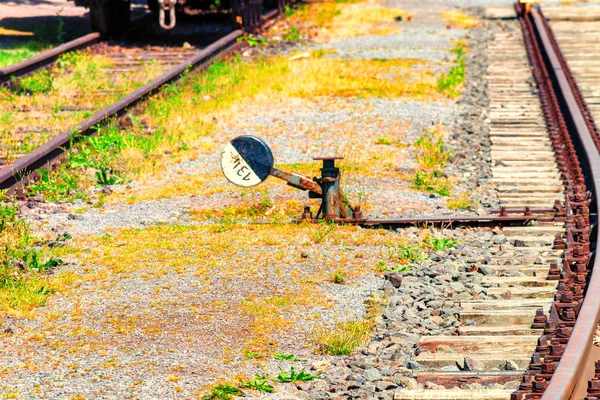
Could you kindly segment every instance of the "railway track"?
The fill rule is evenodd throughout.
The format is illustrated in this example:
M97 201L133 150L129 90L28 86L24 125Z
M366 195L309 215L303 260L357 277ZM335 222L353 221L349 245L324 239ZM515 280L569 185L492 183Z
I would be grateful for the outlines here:
M64 87L59 90L54 89L47 93L35 93L31 95L17 83L12 95L6 96L5 100L13 100L4 109L4 113L9 113L12 117L8 124L3 124L4 138L0 146L4 160L11 162L25 155L27 149L33 145L38 146L53 137L75 125L85 116L103 109L126 95L130 91L150 82L180 64L198 55L202 48L189 48L162 46L140 46L124 45L107 42L103 42L92 45L81 53L74 55L72 64L64 67L55 66L49 70L54 79L54 83ZM3 165L0 170L9 166Z
M574 77L581 78L582 92L578 91L539 10L529 12L519 5L520 25L514 23L511 31L499 33L488 44L488 67L489 117L493 179L497 185L501 206L553 208L558 202L566 206L550 220L544 219L534 224L502 228L500 241L483 229L480 244L490 247L490 257L472 260L474 266L485 262L487 273L473 279L482 290L472 299L453 299L461 325L451 334L421 337L414 360L427 369L414 374L418 382L438 390L406 389L397 391L394 399L544 399L581 398L581 389L594 374L593 358L587 357L599 316L600 300L590 295L600 290L600 277L591 253L596 245L595 229L596 182L600 182L600 138L592 119L600 112L594 67L588 68L589 61L573 61ZM54 112L77 115L80 111L98 111L84 121L73 125L78 132L85 133L109 116L116 115L165 83L177 78L188 66L201 65L223 49L231 49L242 32L235 31L203 49L190 51L148 47L142 52L101 43L90 49L112 60L106 73L114 76L146 66L148 60L160 58L156 78L99 111L76 102L84 97L77 91L65 93L74 105ZM71 127L39 147L0 169L0 188L20 189L32 177L35 170L55 161L70 142ZM594 41L593 27L559 25L557 37L572 46L579 36ZM29 73L43 64L36 60L12 69L5 69L6 76ZM43 118L49 115L45 109L27 109L27 113ZM109 97L120 92L114 88L94 93ZM589 399L597 398L595 380L590 386ZM580 49L565 54L568 60L584 52ZM33 132L16 130L21 136ZM54 51L48 59L60 56ZM481 217L469 221L480 222Z
M182 73L190 69L208 65L214 59L240 47L238 39L244 34L241 30L235 30L205 46L124 45L103 41L98 33L92 33L47 51L27 60L0 70L0 84L12 88L14 94L5 96L7 103L0 141L0 189L20 192L31 181L37 179L39 169L50 169L59 162L63 153L72 143L72 137L93 133L91 129L109 118L120 114L167 83L178 79ZM45 69L54 80L63 79L67 86L56 93L41 93L32 101L31 90L21 83ZM55 61L76 50L84 50L78 55L92 60L87 67L87 71L79 69L74 65L58 66ZM261 17L264 28L280 14L276 9ZM103 78L92 87L86 85L86 74L91 72ZM79 83L69 82L72 75L78 75Z
M595 214L589 209L596 204L600 137L592 119L598 112L597 68L589 65L597 56L584 52L598 36L594 34L600 25L593 21L583 24L556 22L558 43L562 40L568 50L564 60L541 13L537 8L527 13L524 6L517 5L521 32L500 32L488 45L488 69L489 112L492 168L501 206L548 206L557 201L567 203L567 215L551 224L503 228L507 244L489 243L494 258L486 261L492 274L481 279L481 299L456 301L461 325L454 334L422 337L417 345L415 361L426 367L427 372L416 372L415 377L426 389L400 390L394 399L539 399L598 398L599 362L590 354L599 311L598 296L598 272L593 272L594 260L591 255L597 239L591 237ZM582 80L580 93L565 64L572 61L575 78Z

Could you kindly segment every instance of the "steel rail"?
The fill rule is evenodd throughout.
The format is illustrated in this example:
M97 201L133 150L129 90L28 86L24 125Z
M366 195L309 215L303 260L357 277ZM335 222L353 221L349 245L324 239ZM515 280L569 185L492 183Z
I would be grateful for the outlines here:
M110 117L119 115L145 97L153 93L165 84L178 79L184 71L191 67L206 67L215 57L224 55L226 52L235 50L238 46L238 40L243 34L243 30L236 30L217 40L195 55L182 62L169 71L83 121L68 131L63 132L12 163L0 169L0 190L6 190L8 194L12 194L16 191L21 190L30 182L37 178L36 170L50 167L59 162L64 153L78 137L92 134L91 128L101 123ZM49 63L61 53L75 49L77 45L84 47L84 38L96 41L100 39L100 34L94 33L67 43L24 62L16 64L1 71L4 75L17 74L21 74L18 67L30 71L40 68L45 63ZM276 9L261 15L262 29L274 21L281 13ZM149 16L145 15L135 20L135 24L141 24ZM0 84L3 77L0 73Z
M14 78L19 77L48 65L55 61L59 56L67 52L84 48L96 43L100 40L101 36L99 32L93 32L43 52L33 57L18 63L0 69L0 85L4 84Z
M525 223L533 221L542 222L556 222L555 215L510 215L502 216L494 215L472 216L467 215L463 216L454 216L430 217L414 217L381 219L368 219L356 222L357 225L368 227L393 226L391 227L418 225L466 225L470 226L477 225L481 226L488 225L516 224L521 225ZM342 224L344 220L340 220Z
M74 138L80 135L87 135L91 133L91 128L97 125L112 116L121 114L124 110L133 105L146 96L152 93L164 84L176 79L191 66L197 66L202 63L206 63L217 54L225 50L230 49L237 43L237 39L243 35L242 30L237 30L216 41L195 55L182 62L169 71L93 115L69 130L62 133L0 170L0 189L7 190L11 192L17 189L21 189L30 181L32 173L36 170L50 165L61 156L64 151L69 148Z
M596 327L600 318L600 259L592 259L593 264L586 290L586 294L580 309L569 340L550 382L542 395L542 400L570 399L576 385L584 370ZM550 75L557 89L557 93L563 105L563 115L571 122L572 134L576 136L584 156L584 162L587 167L588 175L587 184L592 193L596 205L600 204L600 157L591 133L568 80L567 75L560 62L560 58L552 45L551 32L545 23L543 16L534 6L530 12L534 28L538 36L541 48L545 54Z

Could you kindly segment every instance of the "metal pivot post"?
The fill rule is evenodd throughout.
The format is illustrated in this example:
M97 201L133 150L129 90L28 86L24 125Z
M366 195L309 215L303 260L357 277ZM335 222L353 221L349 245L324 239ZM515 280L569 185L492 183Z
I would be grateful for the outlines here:
M321 178L313 179L322 187L322 203L316 218L323 217L328 221L333 221L340 218L342 215L346 218L347 214L342 208L344 208L342 202L339 177L340 177L339 170L335 165L335 160L342 159L344 157L332 157L314 157L313 160L320 160L324 163L321 169Z
M321 169L321 177L310 178L296 173L282 171L276 168L271 168L270 175L286 181L291 186L299 189L308 191L309 198L317 199L321 199L321 205L314 219L324 219L328 221L332 221L346 223L356 223L365 221L359 206L351 207L344 203L342 192L340 185L340 170L335 165L335 161L344 157L315 157L314 160L319 160L323 162L323 166ZM309 206L306 206L302 215L302 220L313 220L313 216Z

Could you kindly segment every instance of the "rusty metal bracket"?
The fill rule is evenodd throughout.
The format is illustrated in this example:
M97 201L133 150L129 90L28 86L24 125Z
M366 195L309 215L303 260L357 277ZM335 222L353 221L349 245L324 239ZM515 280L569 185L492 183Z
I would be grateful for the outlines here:
M359 223L367 220L362 218L362 213L359 206L353 207L349 206L343 197L340 185L340 171L335 165L335 160L342 159L342 157L333 156L335 157L316 157L312 159L322 161L323 165L321 169L321 177L315 177L311 179L304 175L282 171L276 168L272 168L270 175L286 181L291 186L303 190L309 191L309 198L319 198L322 200L319 210L314 218L309 206L305 206L301 220L324 219L328 221L348 223Z

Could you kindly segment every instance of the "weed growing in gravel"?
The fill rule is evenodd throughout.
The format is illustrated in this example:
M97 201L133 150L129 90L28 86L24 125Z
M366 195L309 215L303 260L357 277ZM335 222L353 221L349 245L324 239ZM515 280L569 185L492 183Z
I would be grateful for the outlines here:
M328 223L323 220L319 222L320 226L318 230L310 234L310 236L314 243L319 243L323 242L328 235L332 233L335 229L335 225L333 222L329 223Z
M385 268L385 271L388 272L398 272L402 273L411 271L413 269L413 265L408 264L404 265L401 265L397 264L394 266Z
M452 66L449 72L441 75L438 80L438 90L448 94L453 97L459 96L458 90L464 81L465 71L465 62L464 55L466 51L464 43L459 41L456 44L452 51L456 56L455 61L456 65Z
M300 39L300 32L296 27L292 27L284 33L284 40L292 42L297 41Z
M368 319L342 322L336 324L335 328L321 327L316 329L313 335L313 341L316 347L315 351L318 354L341 355L348 355L361 346L368 340L369 333L374 326L374 319L366 318Z
M273 358L282 360L293 361L304 362L308 360L296 358L294 354L285 354L276 352L273 354Z
M366 304L366 314L363 319L351 320L337 323L333 328L325 326L317 327L313 332L312 337L312 341L315 346L315 353L320 354L327 354L336 356L343 355L348 355L365 344L369 338L369 333L375 326L376 318L380 313L384 303L383 299L373 295Z
M420 190L428 192L436 193L442 196L450 196L451 192L452 182L449 178L442 177L441 173L437 172L425 172L417 171L413 180L414 188Z
M342 271L341 270L337 270L334 274L332 279L333 283L338 284L343 284L345 281L345 279Z
M420 169L416 171L413 180L413 184L415 188L424 191L437 193L443 196L450 196L451 192L452 181L448 178L443 176L443 170L449 161L452 154L444 148L443 133L439 125L434 129L426 129L422 135L414 142L413 147L415 147L415 157Z
M42 250L34 247L35 239L31 234L29 225L23 220L19 219L17 206L4 203L0 203L0 255L0 311L26 311L38 306L45 304L47 297L56 290L51 281L46 277L46 273L63 262L57 258L51 258L44 260L45 257Z
M378 138L375 143L378 144L386 145L390 145L392 144L392 140L385 136L381 136L383 137Z
M397 245L388 247L388 257L392 260L401 264L404 265L408 264L412 262L425 260L429 258L427 254L423 252L417 247L409 245Z
M271 393L275 392L274 386L268 383L267 382L268 378L261 375L256 375L252 381L242 381L241 386L245 388L256 390L261 393Z
M260 46L264 46L267 44L267 40L261 37L260 37L253 35L246 35L244 38L249 46L254 47Z
M263 354L250 351L251 350L244 350L243 353L244 356L249 359L264 359L265 357Z
M59 167L58 171L52 173L48 170L39 170L39 180L29 185L26 189L28 194L35 195L42 193L44 194L44 198L49 201L55 201L60 199L65 200L71 200L77 198L85 198L85 195L77 190L80 180L79 176L71 174L66 167Z
M222 384L212 387L210 392L202 396L202 400L229 400L233 398L233 396L244 396L244 392L240 389L236 387L229 384Z
M458 240L454 238L437 238L430 236L425 240L424 244L428 247L436 251L442 251L449 248L454 248L458 244Z
M413 145L418 150L416 156L417 162L422 169L432 171L442 171L447 164L450 158L450 152L444 149L443 135L440 129L436 128L435 130L425 129L425 132L417 139Z
M277 377L274 378L275 381L284 383L287 382L300 382L313 380L319 378L319 376L308 373L303 369L297 372L292 365L289 372L281 370Z
M446 206L450 209L456 210L460 209L461 210L467 210L473 206L473 200L467 192L464 192L459 195L455 197L448 199Z

